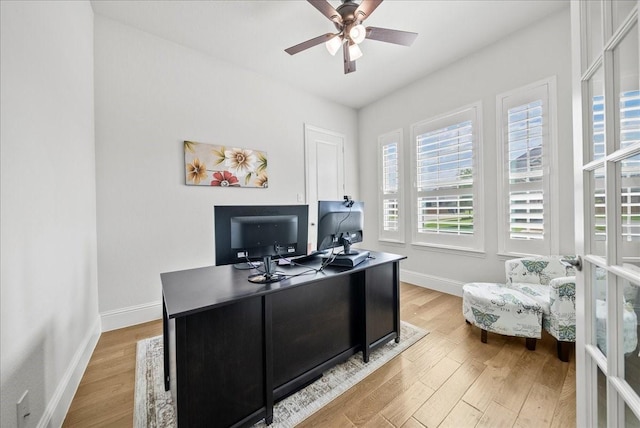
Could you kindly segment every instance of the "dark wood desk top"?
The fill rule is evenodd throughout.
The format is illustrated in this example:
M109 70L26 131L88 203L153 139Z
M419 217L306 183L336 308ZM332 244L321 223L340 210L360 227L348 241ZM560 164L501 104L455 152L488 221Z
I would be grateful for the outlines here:
M353 268L348 268L328 266L322 271L317 273L307 267L299 266L278 265L277 270L289 276L287 279L269 284L256 284L248 281L248 275L257 273L256 269L248 270L237 269L232 266L211 266L180 271L162 273L161 278L164 301L168 318L175 318L206 310L245 298L258 296L280 291L289 288L323 280L330 276L347 275L364 270L368 268L387 263L399 261L406 258L406 256L371 251L371 257ZM306 260L303 265L315 268L320 268L321 258Z

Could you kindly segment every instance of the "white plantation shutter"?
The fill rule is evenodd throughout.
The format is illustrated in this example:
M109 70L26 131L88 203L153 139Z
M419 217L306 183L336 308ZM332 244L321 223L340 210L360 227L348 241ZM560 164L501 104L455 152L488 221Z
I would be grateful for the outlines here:
M456 112L415 124L412 128L412 138L415 143L414 153L415 205L413 240L416 244L453 246L465 249L482 249L482 232L479 228L479 216L481 212L478 208L479 202L478 193L480 188L477 165L479 160L479 123L480 105L476 104Z
M402 130L399 129L380 136L378 139L378 153L380 177L379 190L379 211L380 215L379 228L379 239L387 241L404 242L404 224L402 206L402 181L401 177L402 169Z
M553 123L550 104L550 92L555 90L555 79L549 79L497 97L498 128L501 171L499 183L499 192L501 203L499 217L504 227L500 228L501 252L521 254L551 254L552 240L550 209L550 161L552 157Z
M544 192L542 187L543 177L543 104L541 99L528 103L507 110L507 145L509 188L509 229L510 239L544 239Z

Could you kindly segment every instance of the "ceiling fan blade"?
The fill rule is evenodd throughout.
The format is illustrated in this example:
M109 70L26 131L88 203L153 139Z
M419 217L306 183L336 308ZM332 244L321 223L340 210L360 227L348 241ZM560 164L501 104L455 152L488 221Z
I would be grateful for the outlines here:
M332 21L338 24L342 24L342 19L341 15L337 12L335 8L325 0L306 0L318 10L325 16Z
M343 52L344 70L344 74L348 74L356 71L356 63L355 61L351 61L348 43L345 43L343 47Z
M284 50L291 55L293 55L307 49L327 41L338 35L331 33L326 33L326 34L319 36L296 45Z
M376 40L391 43L407 46L411 45L417 37L418 33L375 27L367 27L366 30L367 31L366 36L367 39Z
M354 15L358 21L363 21L370 16L373 11L378 7L383 0L363 0L359 6L354 13Z

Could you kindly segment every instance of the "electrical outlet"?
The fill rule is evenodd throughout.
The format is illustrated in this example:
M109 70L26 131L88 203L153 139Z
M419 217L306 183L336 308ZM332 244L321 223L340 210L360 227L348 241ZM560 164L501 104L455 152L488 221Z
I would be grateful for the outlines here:
M17 409L17 427L22 428L26 427L29 420L30 411L29 406L29 401L28 390L26 390L18 401L16 405Z

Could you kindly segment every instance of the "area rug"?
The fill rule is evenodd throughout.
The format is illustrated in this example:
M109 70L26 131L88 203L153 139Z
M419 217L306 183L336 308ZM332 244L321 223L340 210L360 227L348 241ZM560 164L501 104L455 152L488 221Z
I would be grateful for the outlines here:
M357 353L346 361L325 372L321 378L287 398L274 405L274 420L270 427L279 428L294 427L383 365L428 334L426 331L403 321L401 325L401 341L397 344L392 340L371 353L369 362L365 364L362 360L362 353ZM163 372L163 346L162 335L137 342L137 349L135 389L134 428L176 428L174 405L170 391L164 391ZM264 420L255 425L255 427L266 427Z

